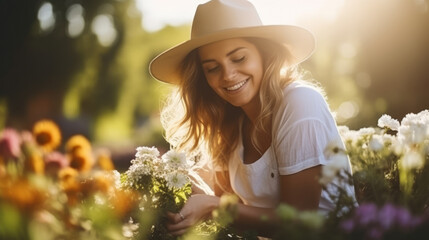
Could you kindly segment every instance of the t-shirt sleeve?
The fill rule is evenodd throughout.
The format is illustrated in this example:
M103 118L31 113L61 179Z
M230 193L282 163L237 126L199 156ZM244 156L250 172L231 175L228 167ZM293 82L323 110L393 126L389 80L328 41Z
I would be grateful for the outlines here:
M339 134L334 119L324 98L317 90L311 87L303 86L298 86L285 92L284 101L283 105L275 116L275 121L272 128L275 128L273 142L275 156L278 163L279 171L280 175L287 175L296 173L305 169L320 165L325 165L327 160L324 152L329 143L339 138Z

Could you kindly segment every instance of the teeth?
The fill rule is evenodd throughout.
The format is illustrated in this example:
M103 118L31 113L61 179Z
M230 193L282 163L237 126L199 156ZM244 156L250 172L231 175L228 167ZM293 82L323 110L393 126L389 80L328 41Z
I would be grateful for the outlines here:
M233 91L238 89L243 86L246 82L247 80L246 81L242 81L242 82L236 84L236 85L226 88L228 91Z

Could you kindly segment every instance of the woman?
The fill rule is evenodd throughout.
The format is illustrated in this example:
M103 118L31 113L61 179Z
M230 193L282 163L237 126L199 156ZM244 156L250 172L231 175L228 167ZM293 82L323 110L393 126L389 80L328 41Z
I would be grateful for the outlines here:
M325 213L334 208L334 204L318 181L322 166L330 159L323 153L328 144L339 139L336 124L322 95L315 87L300 83L297 65L309 57L314 50L314 37L306 30L296 26L266 26L262 24L253 5L245 0L213 0L198 6L192 26L191 39L162 53L151 62L150 69L152 75L159 80L177 85L178 91L165 106L162 117L168 141L175 147L191 151L206 151L211 159L210 170L216 178L214 185L215 195L201 193L192 195L179 213L171 213L169 217L170 223L167 227L172 235L181 235L195 223L208 217L219 204L219 197L225 192L234 192L240 199L235 226L255 230L262 236L269 236L277 222L275 209L281 202L302 210L318 210ZM353 188L349 188L350 195L354 196ZM349 165L347 171L351 172Z

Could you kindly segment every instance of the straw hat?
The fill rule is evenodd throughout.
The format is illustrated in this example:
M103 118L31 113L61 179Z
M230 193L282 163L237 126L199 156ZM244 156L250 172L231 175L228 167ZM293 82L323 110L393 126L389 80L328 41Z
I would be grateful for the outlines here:
M190 39L163 52L153 59L149 66L150 72L154 78L164 82L176 84L180 83L180 65L184 58L193 50L201 46L217 41L231 38L244 37L256 37L269 39L282 44L291 53L291 58L288 64L291 65L300 63L308 58L314 50L315 46L315 40L312 34L307 30L301 27L289 25L263 25L257 12L254 6L246 0L212 0L198 6L193 20Z

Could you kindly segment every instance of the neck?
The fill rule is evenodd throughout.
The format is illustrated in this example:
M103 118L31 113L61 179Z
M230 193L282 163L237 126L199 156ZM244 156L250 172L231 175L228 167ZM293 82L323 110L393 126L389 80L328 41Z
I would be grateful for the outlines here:
M247 117L252 123L254 126L260 113L260 107L261 105L258 97L255 97L251 102L244 106L242 106L242 108Z

